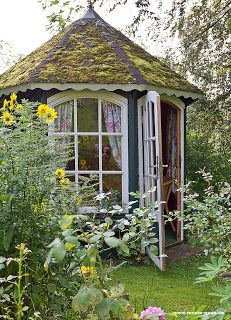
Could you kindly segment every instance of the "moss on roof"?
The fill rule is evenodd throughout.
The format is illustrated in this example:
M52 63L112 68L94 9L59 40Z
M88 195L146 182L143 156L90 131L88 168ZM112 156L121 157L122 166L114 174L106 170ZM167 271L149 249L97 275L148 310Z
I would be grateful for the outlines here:
M24 58L3 74L0 77L0 89L6 88L27 83L87 83L96 84L100 83L107 84L147 84L179 90L191 92L200 92L197 88L143 49L128 39L128 38L105 22L93 11L93 17L89 18L86 17L78 20L68 27L64 32L60 33L44 44L39 48Z

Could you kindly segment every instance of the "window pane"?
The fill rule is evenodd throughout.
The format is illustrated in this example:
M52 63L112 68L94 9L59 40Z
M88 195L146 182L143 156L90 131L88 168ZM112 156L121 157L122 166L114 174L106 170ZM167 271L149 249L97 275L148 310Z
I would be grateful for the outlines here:
M81 204L81 205L88 206L93 206L97 205L97 201L95 199L95 195L96 197L99 193L99 175L78 175L78 180L79 180L78 184L80 188L79 189L79 196L82 200L83 201Z
M75 182L75 175L71 174L67 174L69 173L67 171L66 176L71 182Z
M110 102L103 101L102 104L102 131L104 132L108 132L112 133L116 132L120 133L121 131L121 107L118 106Z
M63 156L64 161L66 164L64 168L65 170L74 171L75 169L75 158L74 160L75 153L74 140L74 136L57 136L56 135L55 140L57 144L57 149L59 153Z
M78 116L77 114L78 120L78 132L98 132L98 100L96 99L91 99L85 98L83 99L78 99L77 104Z
M102 156L103 170L108 171L122 170L121 148L121 137L119 136L104 136L102 140Z
M78 156L79 162L79 170L99 170L99 137L97 136L79 136L78 151L79 158Z
M54 127L56 132L73 132L74 130L74 114L73 109L74 111L73 105L74 105L73 101L69 101L55 107L55 111L56 110L58 114L58 118L56 119L54 123Z
M119 205L122 200L122 175L118 174L112 174L108 175L107 174L103 175L103 191L106 192L112 192L112 197L116 200L117 200Z

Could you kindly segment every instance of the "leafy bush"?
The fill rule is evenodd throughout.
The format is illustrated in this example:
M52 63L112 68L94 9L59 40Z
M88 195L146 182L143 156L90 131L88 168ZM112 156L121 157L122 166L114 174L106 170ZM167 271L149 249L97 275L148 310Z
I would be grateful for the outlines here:
M22 242L29 243L34 256L40 255L43 244L50 241L55 225L54 221L56 221L55 213L51 206L53 192L56 187L56 180L54 176L54 170L64 162L58 154L57 149L52 142L52 138L47 133L47 120L50 124L52 117L47 118L38 115L37 107L41 108L38 103L33 103L23 100L21 104L17 104L16 97L12 93L10 101L5 100L2 110L0 133L0 208L1 212L0 219L0 241L2 254L5 251L13 252L15 245Z
M205 247L207 253L210 253L214 255L219 255L227 259L230 264L231 262L231 254L230 250L231 244L231 217L230 213L231 209L231 187L229 183L223 182L214 185L213 177L211 174L204 171L199 171L204 181L207 185L203 192L203 200L200 200L199 193L193 193L191 187L191 182L186 187L186 197L185 201L186 205L186 209L184 215L184 229L187 230L187 234L190 240L193 244ZM177 218L181 219L180 214Z
M5 279L12 276L18 277L18 264L6 262L16 259L15 248L18 243L26 243L32 252L26 259L27 280L30 284L26 291L25 306L29 306L29 311L23 310L28 317L34 315L34 309L40 313L42 318L49 317L54 313L58 313L61 309L65 309L66 304L70 304L71 288L66 286L66 281L62 278L65 271L62 266L57 265L53 273L44 270L43 266L46 256L46 249L59 229L58 222L63 214L78 213L78 193L83 197L94 192L87 181L84 184L84 188L79 188L77 193L74 186L67 178L62 168L67 161L69 146L64 150L59 151L59 144L55 142L54 137L48 134L48 124L52 123L57 116L56 111L43 104L35 103L24 100L20 104L16 102L17 96L11 93L10 99L4 101L3 106L0 110L0 207L0 256L7 257L4 263L0 264L1 276ZM0 308L1 317L7 316L9 308L14 313L13 304L4 300L5 288L0 287L0 300L4 301ZM9 296L13 297L14 288L9 286Z
M187 181L196 181L196 183L192 186L194 191L198 193L202 199L204 195L203 191L206 186L205 182L201 176L196 173L203 168L208 172L210 172L213 176L214 185L218 185L220 182L231 181L231 146L229 112L222 102L219 108L219 103L216 101L209 101L205 99L196 102L191 106L189 108L187 112L186 163L186 173Z
M59 223L61 230L57 237L49 246L50 250L44 267L54 273L53 268L58 263L64 265L66 272L66 278L70 286L74 276L76 280L77 291L72 301L72 306L79 319L134 319L133 308L129 302L123 287L121 284L111 287L110 280L110 275L117 266L114 268L112 263L104 263L103 258L108 251L116 250L118 254L124 258L139 253L141 249L141 239L143 246L153 246L153 250L157 249L154 246L157 241L153 228L156 220L149 208L140 208L134 209L132 213L123 214L118 218L124 210L128 212L131 207L136 201L131 201L128 206L123 208L117 205L113 206L111 210L108 211L100 206L99 211L93 215L88 214L64 215ZM107 198L109 194L104 194L96 197L96 199L101 200ZM112 219L115 215L118 219ZM104 201L107 205L109 201Z

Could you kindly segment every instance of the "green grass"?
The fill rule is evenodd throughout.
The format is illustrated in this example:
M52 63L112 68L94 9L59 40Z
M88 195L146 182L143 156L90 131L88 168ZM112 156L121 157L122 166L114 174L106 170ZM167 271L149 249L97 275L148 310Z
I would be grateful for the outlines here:
M198 267L203 265L206 260L204 257L195 257L181 260L167 266L167 270L163 272L153 265L146 266L142 265L127 265L113 272L113 281L118 280L125 285L125 289L129 294L131 302L135 305L137 312L140 312L144 307L153 306L158 306L167 312L174 312L172 311L185 312L190 311L194 307L198 308L203 305L208 306L206 311L211 311L218 303L218 299L208 295L211 291L212 283L195 284L195 279L198 275L200 271Z

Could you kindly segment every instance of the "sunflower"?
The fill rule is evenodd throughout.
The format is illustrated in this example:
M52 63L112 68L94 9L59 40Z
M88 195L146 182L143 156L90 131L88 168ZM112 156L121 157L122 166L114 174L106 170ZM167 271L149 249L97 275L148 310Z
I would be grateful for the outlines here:
M11 126L14 122L15 119L13 115L7 111L4 111L2 116L1 118L3 122L6 126Z
M10 98L10 102L13 104L15 104L17 99L17 95L15 93L11 93Z
M38 117L42 117L46 114L49 109L48 105L44 104L40 104L38 107L37 112Z
M10 104L9 108L12 112L14 110L17 98L17 95L15 93L11 93L10 98L10 102L9 100Z
M49 124L53 123L54 121L58 116L57 112L53 109L52 108L48 108L47 112L45 113L43 117L46 123Z
M55 172L55 175L58 176L56 177L60 179L64 178L65 174L65 172L62 168L58 168Z
M3 102L3 107L5 110L8 106L9 104L11 102L5 99Z

